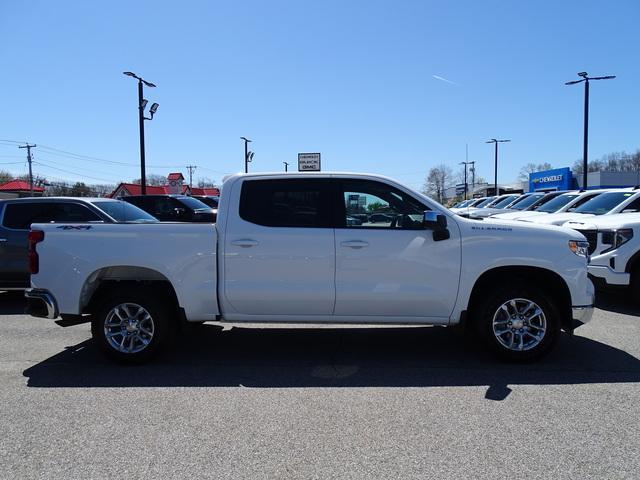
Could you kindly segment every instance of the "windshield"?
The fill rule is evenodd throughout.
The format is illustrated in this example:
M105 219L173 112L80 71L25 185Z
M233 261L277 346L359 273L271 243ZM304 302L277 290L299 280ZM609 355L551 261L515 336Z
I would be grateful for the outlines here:
M545 194L533 194L519 201L510 207L510 209L517 210L524 210L542 198L543 198Z
M599 215L607 213L618 205L632 196L634 192L607 192L601 194L585 203L576 209L574 213L579 213Z
M501 199L497 202L492 205L492 208L503 208L505 207L514 201L517 197L515 196L508 196L510 197L503 198Z
M177 200L194 210L200 210L204 209L207 210L211 210L211 207L210 207L199 200L194 198L184 196L186 197L177 197Z
M578 197L578 194L564 194L560 195L549 201L537 209L538 212L554 213L566 205L574 199Z
M213 208L217 209L218 207L218 201L216 198L208 197L200 197L196 200L200 201L210 207Z
M482 208L486 206L490 203L496 198L494 197L490 197L488 198L476 205L475 206L475 207L480 208Z
M91 203L118 222L133 222L144 223L159 222L156 218L132 204L122 201L98 201Z

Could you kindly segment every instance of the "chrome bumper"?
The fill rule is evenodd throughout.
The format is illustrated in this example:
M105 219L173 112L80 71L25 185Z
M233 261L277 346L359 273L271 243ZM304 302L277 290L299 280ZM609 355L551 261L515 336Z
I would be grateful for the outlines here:
M34 288L25 289L25 296L27 299L26 313L32 316L51 319L56 319L59 315L57 303L54 297L48 290Z
M593 305L588 305L584 306L576 306L572 307L572 316L573 320L574 328L589 322L593 315L594 309Z

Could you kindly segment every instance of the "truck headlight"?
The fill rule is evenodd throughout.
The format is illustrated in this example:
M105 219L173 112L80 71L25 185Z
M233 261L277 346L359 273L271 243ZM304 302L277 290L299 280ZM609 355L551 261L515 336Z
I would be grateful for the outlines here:
M602 243L611 246L601 253L605 253L618 248L622 245L627 242L633 238L633 230L629 228L625 229L609 230L602 231Z
M568 243L569 249L575 254L582 257L587 258L589 257L589 243L586 241L582 241L570 240Z

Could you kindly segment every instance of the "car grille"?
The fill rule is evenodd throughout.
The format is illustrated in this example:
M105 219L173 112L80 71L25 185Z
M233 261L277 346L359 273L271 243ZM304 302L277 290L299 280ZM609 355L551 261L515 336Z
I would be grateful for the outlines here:
M597 230L579 230L579 232L583 234L586 238L589 244L589 246L588 251L590 255L596 250L597 244Z

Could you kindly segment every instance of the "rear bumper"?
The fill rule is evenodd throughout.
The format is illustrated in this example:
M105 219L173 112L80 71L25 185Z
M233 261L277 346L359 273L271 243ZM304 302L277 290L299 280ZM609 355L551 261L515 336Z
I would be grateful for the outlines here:
M32 316L51 319L55 319L59 316L59 312L56 300L48 290L34 288L30 288L24 291L27 302L26 313Z

